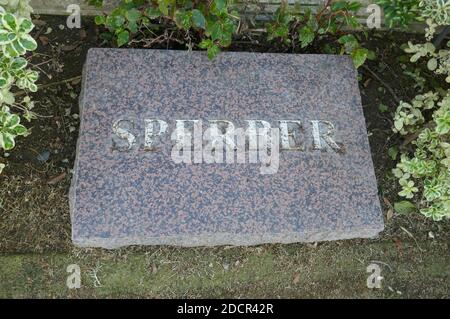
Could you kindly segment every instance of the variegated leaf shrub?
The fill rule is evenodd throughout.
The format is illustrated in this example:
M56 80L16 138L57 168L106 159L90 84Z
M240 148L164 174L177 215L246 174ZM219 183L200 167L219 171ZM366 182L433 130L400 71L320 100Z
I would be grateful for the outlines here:
M407 199L415 199L415 205L405 200L396 204L400 208L416 206L422 214L437 221L450 217L450 90L446 88L450 82L450 42L446 43L446 48L438 50L430 41L434 38L438 26L450 24L450 0L433 0L431 1L421 1L419 8L423 8L421 18L427 23L426 38L428 42L421 44L414 44L410 41L405 51L412 54L410 61L414 63L425 62L428 69L434 73L436 78L443 78L442 87L436 88L428 92L417 95L411 102L401 102L394 115L394 132L412 138L412 148L402 153L399 162L393 172L398 179L401 187L399 195Z
M38 78L38 73L28 67L28 60L24 57L28 52L33 51L37 48L37 44L30 34L34 27L30 18L31 8L27 1L19 0L0 0L0 149L7 151L15 147L15 140L17 136L23 136L28 134L27 129L21 123L21 116L30 122L34 116L31 110L34 105L30 98L27 94L19 100L13 92L19 90L27 92L37 92L36 82ZM2 170L5 164L1 164Z

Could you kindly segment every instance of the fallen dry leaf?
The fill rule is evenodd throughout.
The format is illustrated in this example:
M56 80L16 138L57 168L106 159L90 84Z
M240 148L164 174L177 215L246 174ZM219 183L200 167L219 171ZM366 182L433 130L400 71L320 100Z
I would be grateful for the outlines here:
M395 238L397 239L394 239L395 244L399 254L401 257L403 254L402 243L399 239Z
M81 43L79 42L77 42L73 44L66 44L61 46L61 50L67 52L75 50Z
M152 274L156 274L158 270L157 266L154 264L152 264Z
M300 281L300 274L296 272L295 274L294 272L293 283L294 284L298 284Z
M393 210L391 207L387 212L387 221L391 220L393 216Z
M35 26L42 27L47 25L47 22L44 21L39 19L33 19L32 21Z
M45 36L39 36L39 39L43 46L44 44L44 46L47 45L49 42L49 38Z
M80 29L79 34L81 39L85 39L87 36L86 30L84 29Z
M63 172L63 173L57 176L50 179L50 180L46 183L50 185L54 185L58 183L63 180L66 176L67 175L66 172Z
M386 205L390 208L394 208L393 207L390 201L385 197L383 197L383 200Z
M76 85L80 83L81 81L81 77L78 77L76 78L72 81L71 82L72 85Z

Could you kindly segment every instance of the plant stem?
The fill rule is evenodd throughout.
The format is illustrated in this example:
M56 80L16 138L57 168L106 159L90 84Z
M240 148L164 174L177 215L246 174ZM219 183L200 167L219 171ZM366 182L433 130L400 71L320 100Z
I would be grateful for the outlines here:
M433 43L436 49L440 49L442 47L443 41L450 32L450 25L447 25L438 36L434 39Z

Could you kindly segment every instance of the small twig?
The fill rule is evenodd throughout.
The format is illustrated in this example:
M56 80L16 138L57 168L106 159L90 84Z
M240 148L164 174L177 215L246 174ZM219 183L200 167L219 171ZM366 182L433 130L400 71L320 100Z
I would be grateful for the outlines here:
M363 68L369 72L372 76L374 78L382 84L389 92L397 103L400 103L400 100L392 88L386 83L373 71L367 66L366 65L362 65Z
M38 69L47 76L47 78L51 79L52 78L51 75L50 75L38 65L34 65L32 64L33 67Z
M32 64L32 66L36 67L41 65L46 64L53 60L53 58L50 59L42 62L41 62L37 64Z
M25 107L17 103L15 103L10 106L17 108L23 112L31 112L29 113L33 115L32 116L43 118L51 118L54 116L52 115L41 115L37 113L31 111Z
M38 90L41 89L47 88L53 86L63 84L69 82L70 82L81 79L81 75L75 77L59 81L46 84L42 85L38 85ZM14 93L14 96L19 96L25 94L27 94L27 92L23 90L22 90Z
M369 261L372 263L379 264L380 264L388 267L391 272L393 272L393 271L392 267L388 264L384 262L376 260Z
M91 269L89 273L89 275L93 280L94 287L97 288L102 287L102 283L100 281L98 277L98 273L102 267L101 265L97 264L96 267Z
M442 31L433 41L433 43L436 48L436 49L440 49L444 40L450 32L450 25L447 25Z
M423 130L419 130L421 131L418 131L405 137L405 139L403 143L401 144L400 149L403 149L413 141L417 139L417 138ZM433 120L429 122L427 122L423 127L423 129L428 128L432 128L434 124Z
M420 252L421 251L422 252L426 250L422 249L418 243L418 242L411 232L410 232L406 229L404 227L400 226L400 230L401 228L408 236L414 240Z
M316 21L319 22L322 16L331 4L332 0L327 0L327 2L325 3L323 8L317 13L316 17Z

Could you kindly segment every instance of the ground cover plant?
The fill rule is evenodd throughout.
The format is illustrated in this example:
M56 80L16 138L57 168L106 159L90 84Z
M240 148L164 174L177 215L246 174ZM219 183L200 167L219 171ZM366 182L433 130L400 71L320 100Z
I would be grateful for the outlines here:
M0 150L8 151L14 148L16 137L29 134L26 127L21 124L21 117L29 121L33 118L32 109L34 105L29 95L25 94L19 97L11 91L14 87L30 92L37 92L37 87L36 82L38 78L38 73L28 67L28 61L24 56L30 51L34 51L37 47L37 43L30 34L34 27L31 21L30 16L31 9L28 5L28 1L0 1L0 60ZM0 174L6 165L0 162Z
M422 1L418 4L421 19L426 21L425 43L414 43L410 40L404 51L411 55L410 62L415 63L425 63L432 76L439 80L434 82L426 88L422 86L421 91L412 101L401 102L394 115L394 132L406 136L406 141L403 145L399 162L393 172L398 179L401 187L399 195L407 199L413 199L414 203L405 200L397 203L397 210L402 212L418 210L424 215L438 221L450 217L450 91L447 86L450 81L450 42L446 41L442 49L438 48L432 42L436 35L437 28L450 24L450 1Z
M125 0L109 14L97 16L95 20L98 25L105 26L109 32L103 33L102 37L107 40L113 39L119 47L129 44L140 44L144 46L148 46L160 40L162 36L154 36L158 29L165 24L166 38L168 37L167 32L182 32L178 36L171 34L179 43L184 43L189 50L194 48L206 49L209 58L213 59L225 48L229 47L235 36L242 31L240 27L245 19L235 8L235 2L228 0L196 1L157 0L159 1L139 0L129 1ZM361 46L356 36L344 31L344 28L356 28L361 27L356 15L361 6L359 2L349 1L334 1L328 0L320 7L319 12L313 13L310 9L294 8L288 5L287 1L282 1L270 22L265 25L268 40L276 40L276 43L294 47L299 45L303 50L314 42L326 38L328 43L323 49L327 53L351 54L356 67L361 66L367 58L374 58L374 53ZM95 0L90 2L101 7L104 2Z

